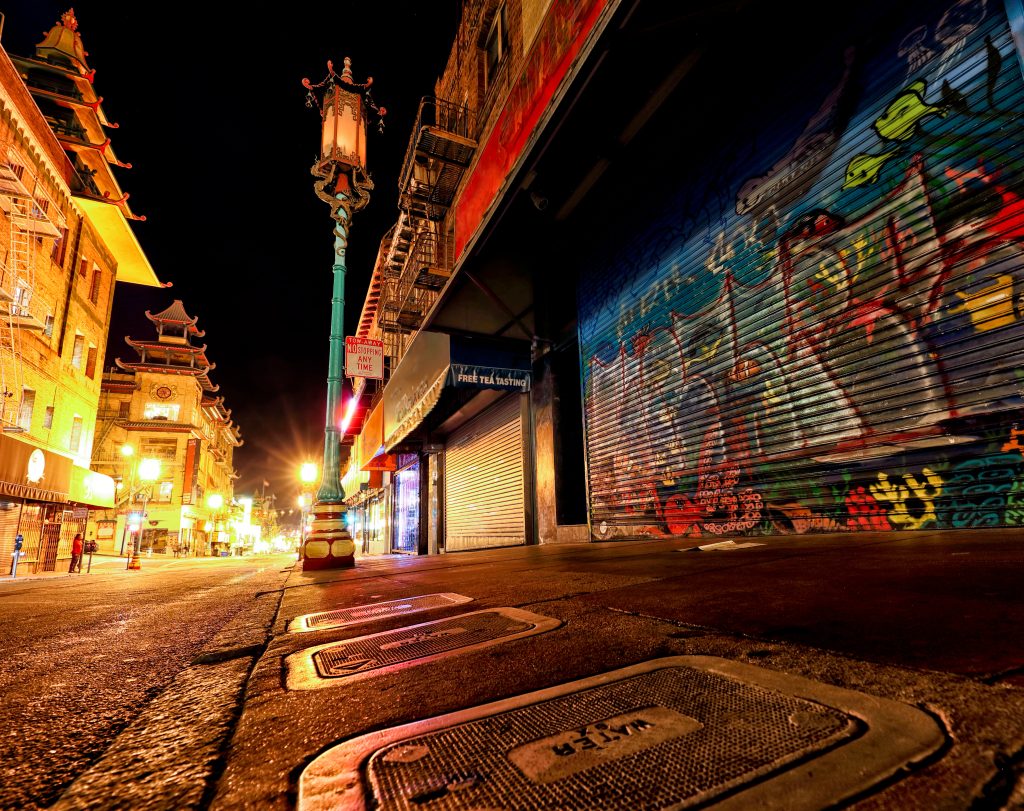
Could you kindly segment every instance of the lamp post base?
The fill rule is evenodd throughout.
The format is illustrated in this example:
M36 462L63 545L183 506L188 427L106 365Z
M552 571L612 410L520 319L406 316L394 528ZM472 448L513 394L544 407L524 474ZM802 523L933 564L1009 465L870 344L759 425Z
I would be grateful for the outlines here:
M303 571L353 567L355 546L346 526L345 517L346 508L342 502L318 502L311 507L314 516L309 533L303 548Z

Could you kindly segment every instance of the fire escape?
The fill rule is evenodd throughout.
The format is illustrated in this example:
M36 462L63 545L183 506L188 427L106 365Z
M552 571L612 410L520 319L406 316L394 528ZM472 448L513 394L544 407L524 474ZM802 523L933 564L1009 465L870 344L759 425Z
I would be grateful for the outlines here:
M469 109L441 99L425 96L421 101L399 180L401 215L383 241L378 258L378 269L382 281L378 319L378 326L391 364L397 364L408 345L410 338L420 327L450 276L454 266L453 238L445 229L445 218L475 151L475 118Z
M34 272L36 244L46 238L60 238L66 222L57 205L51 200L34 174L27 167L27 163L12 145L0 145L0 208L5 212L9 225L7 245L0 266L0 386L2 393L0 420L5 431L23 430L27 428L19 423L23 388L21 336L26 331L43 331L46 325L35 313L38 307L32 303L35 286Z

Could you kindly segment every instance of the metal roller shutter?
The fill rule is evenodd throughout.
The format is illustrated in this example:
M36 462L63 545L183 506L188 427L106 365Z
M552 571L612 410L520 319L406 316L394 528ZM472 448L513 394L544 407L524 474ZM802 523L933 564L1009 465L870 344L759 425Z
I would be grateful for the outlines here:
M520 413L520 396L514 395L504 399L451 434L446 444L445 459L445 517L446 551L524 544L526 540L525 525L523 453L523 434Z
M595 537L760 534L1024 525L1024 284L1024 132L1018 120L1024 94L1021 66L1002 3L928 3L895 23L879 3L878 36L858 53L838 37L796 76L771 76L765 98L731 97L729 114L698 164L681 169L676 195L653 200L623 244L580 277L580 325L591 514ZM713 120L716 106L689 97L688 121Z

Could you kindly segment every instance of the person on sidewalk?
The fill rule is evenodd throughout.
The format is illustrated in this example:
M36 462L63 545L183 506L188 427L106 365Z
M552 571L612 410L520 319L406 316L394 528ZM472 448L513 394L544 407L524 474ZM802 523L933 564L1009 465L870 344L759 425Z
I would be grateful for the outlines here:
M83 554L83 538L81 533L76 533L72 541L71 556L71 560L69 568L69 575L74 573L77 569L78 573L81 573L82 560Z

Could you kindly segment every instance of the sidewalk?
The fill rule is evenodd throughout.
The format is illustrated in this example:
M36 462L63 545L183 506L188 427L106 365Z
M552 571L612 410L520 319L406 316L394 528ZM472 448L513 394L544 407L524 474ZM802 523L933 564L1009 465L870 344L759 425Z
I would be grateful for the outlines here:
M73 577L84 576L88 574L114 574L120 572L132 573L127 568L129 558L122 556L95 554L91 563L91 569L88 555L83 561L81 573L75 572ZM71 561L66 558L58 561L56 570L30 573L31 564L19 564L17 577L11 577L9 573L0 577L0 583L59 578L69 578L68 567ZM144 570L155 563L159 563L159 568L175 563L230 560L225 558L210 556L173 557L160 555L150 556L142 555L141 566Z
M67 578L71 574L68 570L70 559L65 558L57 561L56 570L31 573L31 564L19 563L16 577L11 577L9 566L4 575L0 577L0 583L7 582L16 582L63 577ZM126 557L117 557L97 554L93 556L91 573L95 573L99 570L108 571L118 563L123 569L127 563ZM81 575L88 575L89 559L87 555L83 560ZM77 571L73 576L80 576Z
M301 807L330 807L344 792L395 791L418 807L458 790L470 805L496 802L495 786L518 786L518 801L544 807L622 807L664 791L749 808L757 792L784 792L773 799L797 808L804 789L826 790L809 808L845 797L859 808L1024 807L1021 753L1024 748L1024 533L978 531L753 538L758 545L692 549L715 539L513 548L418 558L361 558L353 570L290 574L266 651L254 669L213 807L290 807L297 791ZM725 703L720 714L704 716L642 691L624 704L647 718L598 709L577 718L589 695L671 673L705 684L696 694ZM834 706L827 712L792 709L758 722L729 703L735 689L757 697L749 706ZM745 776L730 772L736 741L764 743L766 761ZM444 755L422 755L457 733L438 731L456 721L460 730L491 730ZM418 595L463 595L430 610L400 616ZM713 746L688 767L686 746L702 746L703 737L735 743ZM486 767L466 761L461 746L483 755L488 746L499 746ZM408 771L409 784L387 782L379 769ZM374 747L381 750L373 780L365 770ZM297 632L302 616L331 611L310 621L314 630ZM798 724L789 755L775 751ZM424 741L425 749L395 744L405 737ZM498 729L522 732L499 745ZM564 785L576 786L568 796L549 794ZM569 719L550 727L555 709ZM455 713L453 721L428 719Z

